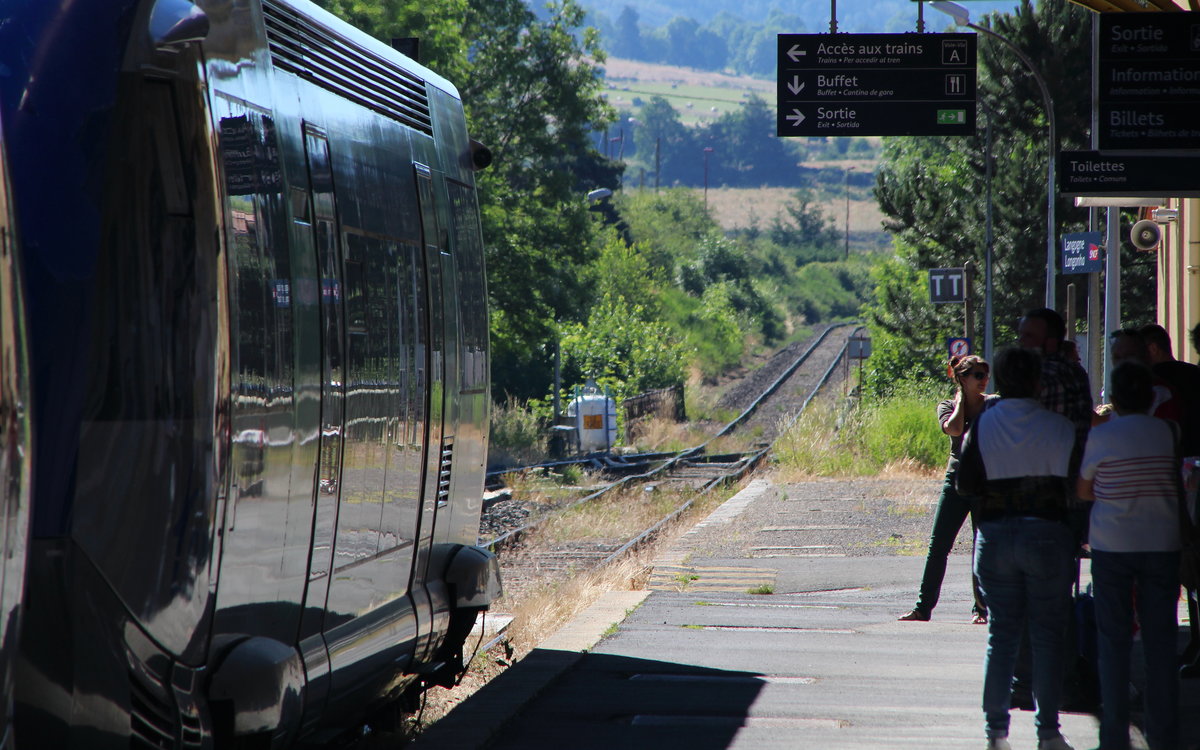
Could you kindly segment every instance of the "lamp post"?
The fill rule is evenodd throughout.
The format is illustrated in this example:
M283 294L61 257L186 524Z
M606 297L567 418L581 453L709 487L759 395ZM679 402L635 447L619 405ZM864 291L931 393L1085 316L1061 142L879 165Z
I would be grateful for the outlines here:
M845 170L845 221L844 244L844 251L845 259L848 260L849 256L849 230L850 208L849 176L854 167L849 165Z
M711 147L706 147L703 149L704 159L704 202L706 213L708 208L707 194L708 188L708 169L709 155L715 150Z
M936 9L950 16L956 25L966 27L993 38L1008 46L1029 70L1040 88L1048 124L1047 246L1045 306L1053 310L1055 306L1055 260L1056 254L1055 183L1056 130L1053 102L1044 79L1027 55L1009 39L989 29L970 22L969 11L956 3L943 0L936 0L930 4Z

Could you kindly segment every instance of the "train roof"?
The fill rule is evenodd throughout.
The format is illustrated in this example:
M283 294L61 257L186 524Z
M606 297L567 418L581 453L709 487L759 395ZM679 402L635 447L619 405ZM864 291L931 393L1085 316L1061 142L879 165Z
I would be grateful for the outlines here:
M269 0L275 5L287 8L306 18L308 22L318 26L327 34L378 58L387 63L401 68L411 74L419 77L429 85L436 87L457 99L461 99L457 87L435 72L414 60L320 7L308 0ZM265 4L268 0L262 0Z

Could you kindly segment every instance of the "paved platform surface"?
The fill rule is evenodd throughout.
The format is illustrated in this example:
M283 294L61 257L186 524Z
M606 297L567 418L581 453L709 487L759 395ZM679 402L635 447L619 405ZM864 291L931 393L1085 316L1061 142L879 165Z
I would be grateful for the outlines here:
M905 508L852 493L840 498L837 483L775 486L755 481L657 559L649 591L613 592L432 727L413 748L666 748L939 749L984 748L980 700L987 627L970 624L969 554L960 548L951 557L941 601L931 622L897 622L896 617L912 606L924 561L923 554L890 554L886 544L863 544L851 519L864 513L904 513ZM1187 749L1200 747L1200 679L1184 682L1182 714ZM1078 750L1097 746L1097 719L1089 714L1063 713L1063 733ZM1010 739L1015 750L1037 748L1032 713L1014 709ZM1146 748L1135 729L1134 748ZM841 532L859 541L838 543Z

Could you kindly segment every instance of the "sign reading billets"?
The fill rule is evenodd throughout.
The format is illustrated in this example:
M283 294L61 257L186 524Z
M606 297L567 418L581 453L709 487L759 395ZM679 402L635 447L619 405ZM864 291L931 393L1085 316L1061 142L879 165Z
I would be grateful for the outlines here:
M964 268L951 268L929 269L929 277L930 299L932 303L942 304L947 303L964 303L966 286Z
M1060 194L1064 196L1110 196L1155 197L1167 195L1179 197L1200 197L1200 155L1126 152L1119 154L1097 151L1064 151L1059 154L1058 178Z
M974 135L976 126L976 34L779 34L778 39L777 102L777 135L785 136Z
M1122 13L1100 14L1099 71L1099 149L1200 149L1200 123L1195 116L1200 104L1200 12L1158 13Z
M1072 274L1098 272L1102 270L1104 265L1103 250L1103 237L1101 232L1066 233L1062 238L1062 268L1064 274Z

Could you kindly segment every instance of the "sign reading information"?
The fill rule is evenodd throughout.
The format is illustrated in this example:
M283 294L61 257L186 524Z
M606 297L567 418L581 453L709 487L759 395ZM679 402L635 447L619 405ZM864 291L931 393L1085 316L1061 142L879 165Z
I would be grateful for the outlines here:
M778 38L777 101L777 135L785 136L974 135L976 115L976 34L780 34Z
M1099 79L1099 149L1200 149L1200 125L1195 116L1200 106L1200 12L1160 13L1122 13L1101 13L1098 55Z

